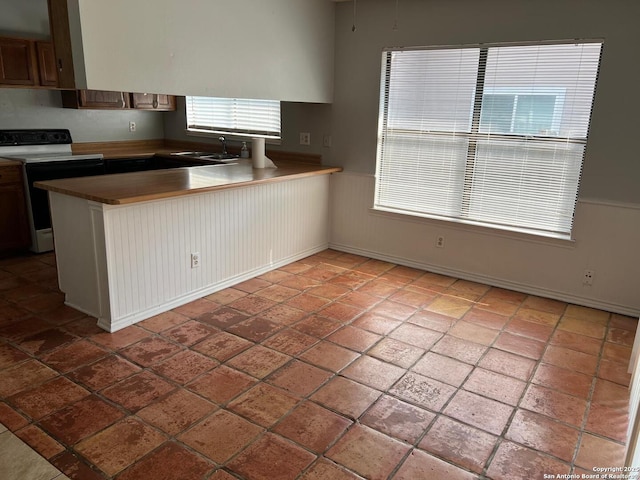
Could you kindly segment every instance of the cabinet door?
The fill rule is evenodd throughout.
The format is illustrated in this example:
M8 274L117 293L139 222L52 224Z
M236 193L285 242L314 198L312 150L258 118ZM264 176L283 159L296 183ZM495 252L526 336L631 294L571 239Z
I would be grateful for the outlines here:
M57 86L57 72L55 55L53 45L51 42L36 42L36 48L38 60L38 68L40 80L40 84L44 86Z
M80 108L87 108L112 109L118 109L129 108L129 101L128 94L121 92L90 90L81 90L79 93Z
M36 85L36 74L33 63L33 42L28 40L0 37L0 83L12 85Z
M48 4L50 27L51 34L54 46L55 56L54 62L57 70L58 84L59 88L71 89L75 89L75 78L73 66L73 57L69 22L67 0L47 0Z
M24 188L21 182L21 178L20 166L0 167L0 252L5 251L21 249L26 249L30 243L30 237L25 200Z
M169 111L176 111L176 97L172 95L158 94L158 99L159 109Z
M176 109L176 105L175 96L171 95L159 94L137 93L131 93L131 103L133 108L137 109L150 110L173 111Z

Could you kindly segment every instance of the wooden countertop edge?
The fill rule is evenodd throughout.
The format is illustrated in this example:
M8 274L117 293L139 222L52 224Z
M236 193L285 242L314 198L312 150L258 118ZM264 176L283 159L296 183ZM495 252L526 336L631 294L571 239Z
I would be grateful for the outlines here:
M340 172L344 169L340 167L318 167L318 170L294 173L263 179L257 179L204 187L146 194L139 195L121 198L106 198L74 190L59 187L47 184L47 182L35 182L34 186L38 188L87 200L110 205L127 205L129 204L175 197L223 190L259 184L278 182L291 180L310 176L330 174Z
M0 158L0 167L5 166L20 166L23 164L20 162L15 160L7 159Z

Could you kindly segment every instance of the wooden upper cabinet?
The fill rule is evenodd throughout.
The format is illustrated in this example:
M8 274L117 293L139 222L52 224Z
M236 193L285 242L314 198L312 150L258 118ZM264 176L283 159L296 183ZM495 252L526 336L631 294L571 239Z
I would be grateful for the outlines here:
M130 108L129 94L124 92L118 92L94 90L81 90L77 91L62 91L63 106L67 108L111 109L123 109Z
M129 108L130 105L128 93L107 91L91 90L80 90L79 93L80 103L82 107L91 108L111 108L118 109Z
M145 110L168 111L176 111L176 101L175 96L171 95L159 94L137 93L131 93L131 104L132 108Z
M0 37L0 84L31 87L40 86L57 87L57 74L55 66L55 57L52 43L15 38Z
M54 61L57 72L57 81L58 87L66 89L75 89L76 87L73 60L73 56L69 22L67 0L48 0L49 20L51 33L55 55Z
M38 64L38 69L40 80L40 85L56 87L58 85L57 74L56 61L53 43L49 42L42 42L38 41L36 44L36 49Z
M2 37L0 37L0 84L15 85L25 85L32 86L37 83L37 73L34 67L34 42L30 40Z
M92 90L64 90L61 92L63 107L67 108L84 109L126 109L130 108L142 110L155 111L176 111L176 99L173 95L133 93Z

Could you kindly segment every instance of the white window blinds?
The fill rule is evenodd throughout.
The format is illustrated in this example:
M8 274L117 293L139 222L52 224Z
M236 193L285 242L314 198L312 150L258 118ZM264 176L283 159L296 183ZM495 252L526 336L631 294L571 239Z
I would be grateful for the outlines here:
M601 42L584 43L425 49L388 50L383 53L375 208L410 214L428 216L563 237L570 236L599 63Z
M187 129L191 131L233 134L244 136L258 136L279 139L281 135L280 101L267 100L243 99L208 97L186 97Z

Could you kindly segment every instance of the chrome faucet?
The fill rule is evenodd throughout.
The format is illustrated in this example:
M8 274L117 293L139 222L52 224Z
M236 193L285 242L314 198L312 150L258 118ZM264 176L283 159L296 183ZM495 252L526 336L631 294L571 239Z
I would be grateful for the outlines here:
M224 136L220 136L218 140L221 142L222 146L222 153L223 155L227 155L226 140Z

